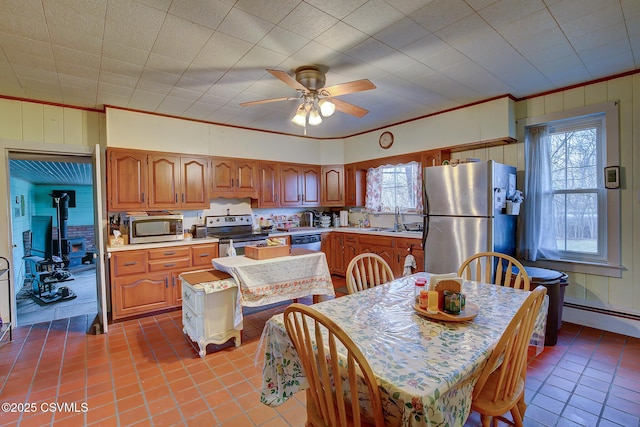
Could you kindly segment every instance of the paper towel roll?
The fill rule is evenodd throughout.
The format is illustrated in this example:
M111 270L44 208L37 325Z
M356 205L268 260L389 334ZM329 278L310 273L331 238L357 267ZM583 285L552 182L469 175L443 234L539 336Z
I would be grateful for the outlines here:
M349 225L349 212L345 210L341 211L340 212L340 225L344 227L348 227Z

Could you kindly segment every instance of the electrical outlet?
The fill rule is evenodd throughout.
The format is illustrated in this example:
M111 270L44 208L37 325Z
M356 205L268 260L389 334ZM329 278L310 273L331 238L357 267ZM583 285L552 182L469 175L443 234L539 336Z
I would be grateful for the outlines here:
M197 211L197 220L199 224L202 224L204 221L203 215L203 211Z

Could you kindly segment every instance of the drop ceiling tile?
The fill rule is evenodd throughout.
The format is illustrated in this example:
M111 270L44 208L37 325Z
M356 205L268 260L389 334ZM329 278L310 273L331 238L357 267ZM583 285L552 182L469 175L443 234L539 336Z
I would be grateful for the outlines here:
M593 33L595 31L607 28L613 28L618 26L624 29L624 19L620 9L616 7L603 7L588 15L581 16L560 24L561 27L569 39L572 40L579 37L583 37Z
M182 98L167 96L161 103L156 110L156 112L164 114L175 115L180 115L193 104L193 102Z
M291 55L307 44L311 40L307 38L280 27L275 27L257 44L260 46L275 52L285 55Z
M100 73L99 81L112 85L114 87L120 87L124 90L133 90L138 82L138 78L136 78L116 73L108 71L102 70Z
M102 39L104 27L103 22L106 12L107 3L104 1L84 1L72 0L68 1L48 0L44 0L43 3L48 28L51 33L61 32L65 32L71 29L78 29L86 36Z
M227 100L232 100L241 93L239 90L231 88L222 84L214 84L207 92L203 97L204 98L210 96L215 96L223 98Z
M114 59L103 57L101 65L101 72L107 72L124 76L133 79L137 80L140 76L144 68L138 65L125 62Z
M254 80L260 78L265 72L265 68L274 68L288 57L260 46L253 46L234 66L231 72L238 74L242 73L248 78Z
M211 73L202 72L199 76L205 80L193 79L185 75L181 76L174 86L174 90L184 90L188 92L195 92L199 96L204 92L211 88L212 85L221 77L222 73L216 74L216 77L213 77L207 81L207 76L211 76Z
M340 54L340 53L314 41L311 41L286 60L282 62L282 66L292 65L292 68L296 68L301 65L316 64L324 65L331 60Z
M56 73L54 68L37 66L29 66L18 64L14 64L13 68L14 68L16 74L21 81L24 79L30 79L39 80L45 82L52 82L49 84L57 84L58 80Z
M416 12L433 1L434 0L404 0L402 1L398 1L390 3L393 7L402 13L408 16ZM496 1L492 0L490 1Z
M199 99L201 95L201 92L178 87L173 87L170 91L168 95L171 97L179 98L193 102Z
M402 67L397 67L393 74L399 77L409 81L415 81L425 76L435 72L434 70L427 66L418 62L416 62L408 66Z
M143 79L140 79L134 91L139 90L146 92L152 93L165 96L172 90L172 86L166 85L160 83L147 80Z
M478 11L479 15L489 23L494 29L498 30L502 27L518 20L524 20L529 17L542 11L548 12L546 6L542 0L512 1L514 0L500 0Z
M89 79L97 81L99 77L99 71L98 69L86 67L79 65L66 62L61 62L56 65L56 71L61 75L67 75L76 77L80 78Z
M405 46L425 37L430 34L429 32L410 18L404 18L381 31L375 34L373 37L396 49L400 49Z
M222 1L214 0L192 0L187 2L181 1L173 1L169 10L169 13L189 21L206 27L211 29L216 30L224 19L229 13L231 9L231 5Z
M53 54L58 67L63 66L68 66L66 67L77 65L98 71L100 67L100 56L86 52L68 48L61 46L53 45Z
M279 23L279 26L309 39L313 39L326 31L339 21L335 18L306 3L301 2L296 8Z
M495 50L511 48L499 34L485 23L481 18L476 15L471 15L437 32L435 35L471 59L482 57L487 49Z
M148 68L161 71L166 73L171 74L176 76L176 81L188 68L190 63L175 59L175 57L164 56L159 54L152 53L149 57L147 62L144 68Z
M347 51L346 54L367 63L374 64L377 60L394 53L394 49L375 39L370 37L361 43Z
M374 35L404 17L403 14L389 4L381 0L370 0L342 20L346 23L369 35Z
M105 32L104 39L124 45L148 51L152 48L165 18L166 14L159 10L147 6L140 3L127 0L110 0L108 4L105 26Z
M223 76L225 71L215 70L207 68L203 68L192 65L185 72L176 83L176 86L190 88L201 87L203 91L207 90L217 81Z
M428 36L409 45L404 47L401 51L420 62L435 70L440 70L459 63L467 61L469 58L464 55L454 48L441 40L436 35L428 35Z
M43 7L41 1L33 0L26 0L24 1L4 1L0 2L0 31L13 34L18 37L23 37L44 42L49 42L49 34L47 30L47 25Z
M571 38L571 45L579 52L604 46L609 49L613 46L624 46L624 48L628 48L628 34L625 27L620 25L615 25L604 28L596 29L581 36Z
M108 93L112 95L127 99L128 100L133 93L135 87L129 87L118 84L113 84L109 82L103 81L101 80L98 84L98 89L99 93Z
M162 26L153 47L152 52L167 57L171 57L184 62L191 62L209 39L213 33L213 30L171 15L168 15Z
M354 11L368 1L366 0L344 0L340 1L324 0L306 0L306 2L338 19L342 19Z
M60 85L63 90L71 88L75 88L82 89L95 93L98 85L98 81L94 79L87 79L71 75L63 74L59 74L59 79Z
M20 37L17 37L7 33L0 33L0 46L7 58L11 61L22 63L33 60L22 58L26 55L32 56L37 58L40 57L44 60L53 61L53 52L50 43L37 41Z
M235 5L235 7L243 11L266 20L274 24L277 24L289 14L300 2L299 0L264 0L257 2L254 0L238 0Z
M140 78L141 80L145 80L154 83L158 83L164 85L170 86L172 87L176 82L180 76L163 71L145 67L142 72Z
M253 44L258 43L274 26L272 23L234 8L228 14L218 28L218 31Z
M147 111L155 111L157 107L162 101L164 99L164 95L162 95L144 91L140 89L136 89L132 95L131 99L129 101L128 107L130 108Z
M163 11L168 11L172 3L172 0L136 0L139 1L139 2Z
M344 52L368 38L368 35L345 23L340 21L314 39L316 42L338 51Z
M195 102L184 111L184 115L185 114L195 119L203 120L215 111L214 107L209 104L201 102Z
M197 68L224 71L230 68L254 46L252 44L238 38L221 33L216 32L205 45L200 53L199 53L191 64Z
M463 0L436 0L409 16L430 32L434 33L475 13Z
M144 50L125 45L112 41L105 40L103 44L102 53L102 59L107 58L127 63L143 66L146 62L149 56L149 50Z

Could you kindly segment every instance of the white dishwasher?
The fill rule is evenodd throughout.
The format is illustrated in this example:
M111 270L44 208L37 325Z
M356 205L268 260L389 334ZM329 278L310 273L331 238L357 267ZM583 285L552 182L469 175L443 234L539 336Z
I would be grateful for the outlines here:
M299 248L317 251L321 250L321 234L295 234L291 236L291 248L294 249Z

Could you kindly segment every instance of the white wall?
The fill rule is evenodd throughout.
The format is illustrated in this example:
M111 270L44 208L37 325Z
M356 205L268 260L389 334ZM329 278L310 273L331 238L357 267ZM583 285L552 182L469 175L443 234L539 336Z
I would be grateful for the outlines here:
M131 148L205 155L236 157L298 163L323 164L344 164L344 141L340 139L332 140L321 140L254 131L198 122L129 111L112 108L106 110L107 122L107 146L112 147Z
M377 142L382 130L368 133L348 138L345 143L344 155L345 163L349 163L366 160L433 149L467 144L482 141L488 141L507 137L516 138L516 133L514 115L514 101L507 97L506 97L428 117L388 128L394 135L394 144L388 149L382 149Z

